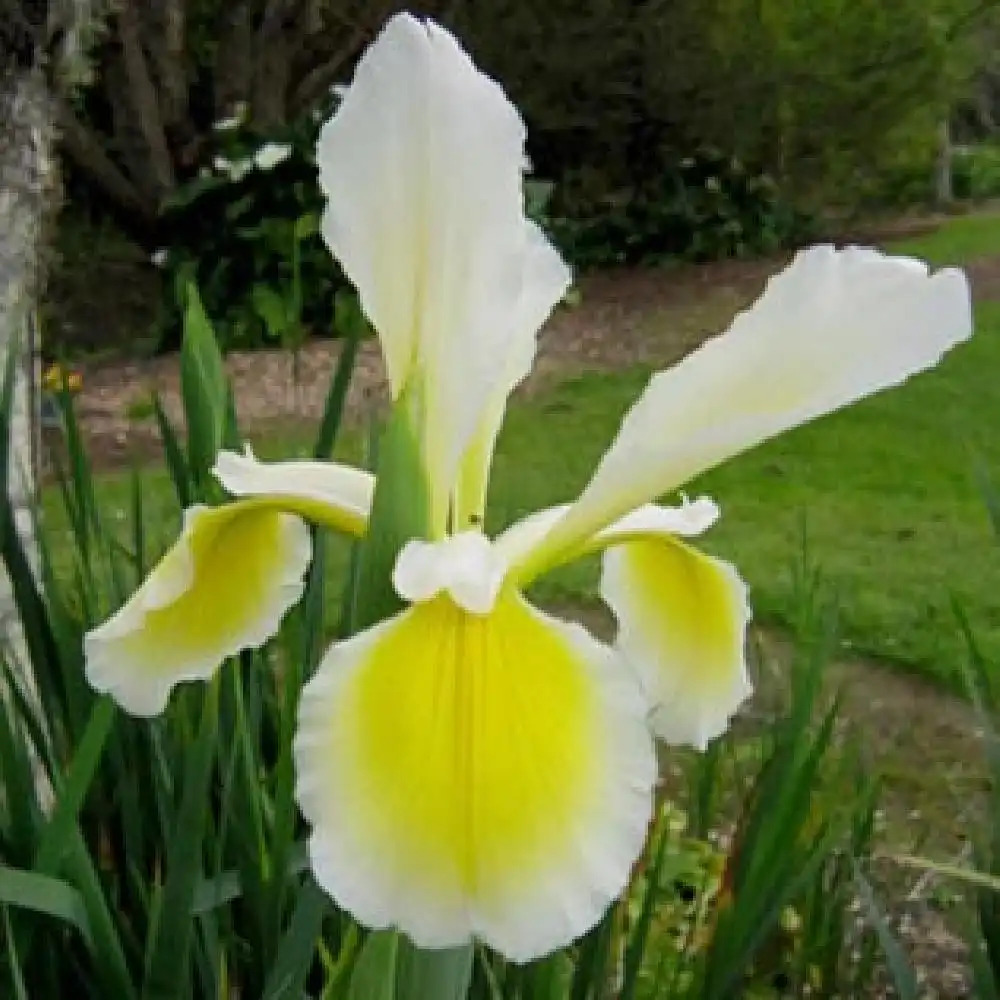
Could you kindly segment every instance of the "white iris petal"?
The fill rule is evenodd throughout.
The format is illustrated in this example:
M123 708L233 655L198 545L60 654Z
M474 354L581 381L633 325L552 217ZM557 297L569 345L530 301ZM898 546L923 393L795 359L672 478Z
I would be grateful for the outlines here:
M392 19L358 64L354 81L332 119L322 128L317 153L320 183L327 200L322 226L323 237L359 291L362 306L380 338L393 394L397 399L404 391L418 411L418 433L431 486L433 524L443 529L462 457L478 431L492 444L499 392L501 403L532 352L527 341L564 291L568 272L538 230L524 216L522 188L525 132L520 116L497 83L479 72L451 35L436 26L402 14Z
M539 546L535 556L539 569L634 509L733 456L783 432L934 367L943 354L972 334L969 286L963 272L949 268L931 274L919 260L887 256L869 248L818 246L799 252L790 265L771 279L759 301L736 317L727 332L711 340L673 367L656 375L623 420L617 436L582 493Z

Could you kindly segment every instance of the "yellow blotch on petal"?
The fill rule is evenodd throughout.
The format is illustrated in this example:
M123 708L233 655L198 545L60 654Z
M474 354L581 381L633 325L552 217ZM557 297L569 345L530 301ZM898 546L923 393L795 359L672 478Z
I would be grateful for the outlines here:
M396 850L402 829L414 864L430 869L468 894L488 896L502 890L512 876L529 878L560 847L561 836L590 787L587 779L597 747L591 746L593 705L586 678L560 637L546 630L513 599L503 600L491 616L468 615L446 598L438 598L403 621L345 693L340 719L358 753L353 778L364 815L362 822L387 852ZM380 788L380 795L364 798L364 788Z

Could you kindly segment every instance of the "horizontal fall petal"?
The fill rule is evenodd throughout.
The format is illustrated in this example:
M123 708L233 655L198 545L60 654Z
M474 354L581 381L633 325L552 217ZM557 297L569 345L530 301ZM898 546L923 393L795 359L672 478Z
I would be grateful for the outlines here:
M298 800L311 829L309 853L316 880L362 923L375 928L396 926L421 947L440 948L479 939L514 961L526 961L569 943L594 925L624 887L646 836L656 765L639 690L611 651L578 627L548 617L507 591L488 615L469 614L444 597L415 606L331 649L303 692L295 748Z
M701 748L725 730L732 715L751 692L745 657L745 635L750 616L745 586L733 566L691 548L682 538L697 536L710 528L720 515L717 505L707 496L672 507L646 504L562 554L567 560L598 551L604 552L601 594L619 621L615 647L639 680L651 707L650 724L655 736L673 744L688 744ZM531 582L521 568L539 564L532 559L535 549L566 511L566 505L543 510L514 524L496 539L495 550L518 586Z
M640 680L651 705L651 727L655 735L671 744L688 744L701 749L726 730L730 719L752 690L746 667L746 631L750 618L746 587L733 566L695 549L668 534L656 533L644 536L634 534L609 547L604 555L600 593L619 621L615 646Z
M244 649L260 647L277 631L283 615L300 599L312 550L308 528L298 517L247 501L216 508L194 507L186 511L182 534L127 603L108 620L85 634L84 645L86 677L95 690L110 694L128 713L150 717L163 711L173 687L181 681L211 678L224 659Z
M589 538L581 538L574 549L547 550L560 557L557 562L543 564L539 557L539 551L551 530L571 508L569 504L543 509L516 522L497 537L494 546L500 559L508 569L511 578L520 586L526 586L541 571L634 538L655 535L694 537L708 530L719 518L719 508L711 498L703 496L691 501L686 499L678 506L646 504L600 530Z

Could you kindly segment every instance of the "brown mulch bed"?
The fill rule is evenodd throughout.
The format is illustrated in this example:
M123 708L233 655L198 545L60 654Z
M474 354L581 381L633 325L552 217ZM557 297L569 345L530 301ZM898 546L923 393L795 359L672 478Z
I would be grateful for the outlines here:
M758 295L768 276L781 266L783 259L680 265L674 268L623 268L585 275L579 285L582 300L575 307L560 307L540 334L536 369L519 391L531 392L553 381L586 371L614 370L636 365L663 367L678 360L708 337L722 330L737 312ZM178 364L175 354L143 360L94 362L83 366L84 389L77 403L96 466L110 469L160 454L158 440L152 420L130 418L130 410L140 409L152 389L160 393L168 413L177 420L181 413ZM227 367L233 380L242 426L251 432L272 425L318 421L341 346L334 340L314 340L301 351L298 387L293 387L290 358L282 351L234 352L227 356ZM348 400L348 413L363 414L384 399L384 371L375 341L362 345ZM1000 257L973 262L968 269L978 299L1000 300Z
M580 283L581 300L578 305L560 307L540 335L537 367L521 391L530 392L551 381L588 370L608 370L637 365L663 366L677 360L710 335L721 330L736 312L754 297L776 265L773 261L740 261L670 269L624 268L585 276ZM78 400L78 411L98 468L115 467L159 453L155 429L147 413L133 420L152 390L158 391L170 416L180 418L179 368L175 354L143 360L94 362L83 366L84 388ZM340 348L338 341L316 340L306 345L300 356L298 387L293 387L290 357L281 351L232 352L226 360L239 406L241 425L253 431L269 424L319 420ZM375 341L362 345L348 400L349 413L362 413L384 397L384 371Z

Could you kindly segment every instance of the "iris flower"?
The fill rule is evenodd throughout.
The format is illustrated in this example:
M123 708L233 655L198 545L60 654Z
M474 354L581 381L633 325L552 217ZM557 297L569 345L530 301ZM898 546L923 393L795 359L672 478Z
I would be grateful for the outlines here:
M392 19L361 59L343 102L320 134L317 157L326 206L323 236L355 286L384 353L394 407L412 433L428 514L426 532L400 548L391 580L403 610L330 648L303 691L294 748L298 803L310 828L309 853L315 878L337 902L370 927L396 926L421 947L444 947L477 938L515 960L527 960L563 945L589 929L624 888L646 837L657 773L654 739L700 747L721 733L750 691L744 649L749 612L746 587L733 567L691 544L719 515L711 499L657 503L711 467L777 434L927 369L971 332L969 293L963 274L861 248L814 247L800 252L729 329L648 382L578 499L531 515L491 539L482 530L489 466L509 393L533 365L537 331L569 286L571 272L523 208L524 124L498 84L479 72L449 32L402 14ZM376 483L368 472L325 461L258 462L251 454L220 453L214 472L233 502L187 510L180 538L127 603L85 638L89 681L136 715L158 714L177 682L211 676L227 656L264 644L301 595L311 549L307 521L364 536ZM546 571L591 553L603 553L602 595L618 621L613 645L530 604L524 589Z

